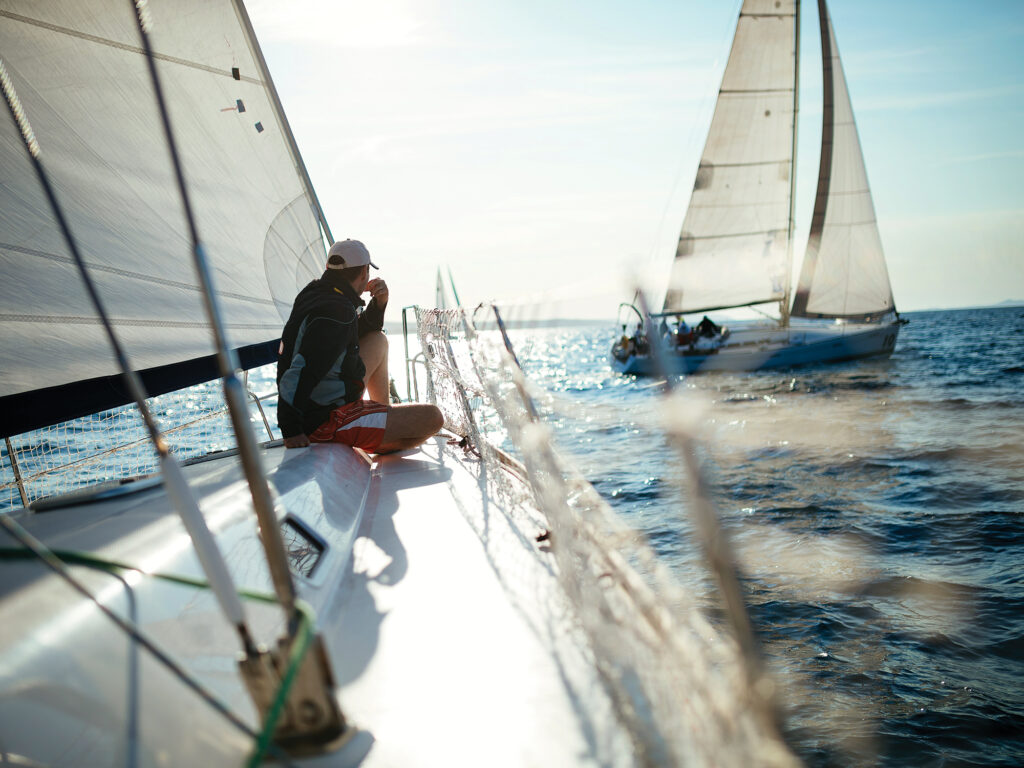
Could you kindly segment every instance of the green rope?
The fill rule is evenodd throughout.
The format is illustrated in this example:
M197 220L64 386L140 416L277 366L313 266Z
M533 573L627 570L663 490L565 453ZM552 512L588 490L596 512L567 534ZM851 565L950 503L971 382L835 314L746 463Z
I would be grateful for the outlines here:
M311 609L300 600L296 600L295 605L299 620L289 657L289 662L276 695L268 711L266 719L254 752L247 764L250 768L254 768L261 763L272 740L274 731L285 705L288 696L304 657L310 646L313 638L313 617Z
M315 616L311 608L301 600L295 603L298 625L290 651L288 664L257 740L255 749L247 763L250 768L254 768L262 762L271 746L274 733L303 660L311 645L314 635ZM210 589L209 583L201 579L171 574L151 573L129 564L80 552L65 550L48 550L48 552L65 564L89 567L115 574L129 571L138 572L162 581L200 589ZM0 560L38 560L38 555L29 549L15 548L0 548ZM245 590L238 590L239 596L256 601L271 604L280 604L273 595Z
M210 589L209 583L201 579L184 576L145 571L137 566L106 558L101 558L90 554L69 550L48 550L65 564L80 565L118 574L128 571L137 572L159 580L200 589ZM0 560L26 560L39 559L31 550L19 548L0 548ZM237 594L242 597L264 603L275 604L279 601L270 594L238 589Z

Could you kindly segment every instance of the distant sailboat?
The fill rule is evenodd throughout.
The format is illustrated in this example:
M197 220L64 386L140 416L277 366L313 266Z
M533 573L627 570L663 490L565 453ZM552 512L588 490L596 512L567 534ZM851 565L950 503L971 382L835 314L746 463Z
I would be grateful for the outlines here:
M435 308L443 310L461 308L461 301L455 285L454 279L450 268L446 268L448 281L448 284L446 288L440 265L436 273L435 302Z
M445 289L440 267L438 267L436 275L435 302L435 307L440 310L446 310L450 308Z
M895 306L849 94L825 0L818 0L822 47L824 93L821 153L817 192L808 242L796 292L790 286L794 222L800 14L799 0L746 0L742 6L732 47L682 229L662 310L647 316L631 304L622 305L637 314L638 331L632 338L624 332L612 351L612 368L623 373L646 374L655 372L649 339L643 329L648 317L658 320L668 368L681 374L704 370L747 370L891 355L901 323ZM728 329L706 320L691 331L683 316L779 302L779 321L736 324Z

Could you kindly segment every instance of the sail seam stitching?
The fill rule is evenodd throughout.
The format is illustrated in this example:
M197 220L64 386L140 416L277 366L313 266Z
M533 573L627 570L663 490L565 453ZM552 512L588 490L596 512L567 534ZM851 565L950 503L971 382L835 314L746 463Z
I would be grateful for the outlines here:
M846 228L856 226L868 225L877 223L877 219L875 218L851 222L829 222L829 228Z
M789 158L784 159L746 162L744 163L701 163L699 169L709 168L713 169L722 168L745 167L752 167L762 165L776 165L782 163L788 163L792 160Z
M0 15L9 19L73 37L133 53L144 55L144 50L138 46L134 46L61 26L8 11L0 10ZM168 55L154 52L153 57L160 60L208 72L236 80L231 71ZM250 76L239 76L239 80L262 86L262 82L258 79Z
M728 233L700 236L686 236L680 237L680 242L686 240L690 241L729 238L768 234L773 234L786 231L782 229L765 230L728 234Z
M792 93L795 88L770 88L766 89L722 89L718 92L721 94L749 94L772 93Z
M713 305L691 308L668 309L667 307L660 313L651 315L652 317L682 314L683 315L727 309L732 309L756 306L760 304L767 304L775 302L781 297L778 293L769 298L753 300L739 304L717 305Z
M183 282L170 280L143 274L101 264L87 263L88 269L118 275L156 284L195 291L199 291L198 286ZM69 264L74 263L71 257L69 257L5 243L0 243L0 249L7 250ZM273 301L238 293L219 291L219 295L264 305L273 305Z
M96 325L101 323L101 319L85 316L19 315L2 313L0 317L0 321L7 322L36 322L86 324ZM111 318L111 323L115 325L130 326L196 328L207 328L209 324L202 322L187 322L163 320L153 320L126 318ZM267 323L226 323L224 327L238 329L279 329L279 325Z
M734 202L712 203L695 203L691 204L690 208L696 210L736 210L741 211L756 208L774 208L780 204L780 200L767 200L756 205L750 204L744 205ZM783 231L780 227L779 229L763 230L766 231Z

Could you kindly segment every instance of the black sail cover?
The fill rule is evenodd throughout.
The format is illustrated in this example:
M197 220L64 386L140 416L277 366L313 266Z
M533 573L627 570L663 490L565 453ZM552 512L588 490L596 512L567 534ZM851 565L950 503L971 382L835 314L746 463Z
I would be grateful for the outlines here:
M32 128L62 209L128 356L152 395L215 377L214 347L195 272L190 237L131 4L125 0L0 0L0 54ZM316 203L273 100L272 85L261 76L257 47L243 9L228 0L160 0L148 3L152 40L201 240L205 247L231 347L238 349L243 367L269 362L296 291L324 268L325 252ZM0 119L0 418L4 436L126 403L117 365L13 120Z

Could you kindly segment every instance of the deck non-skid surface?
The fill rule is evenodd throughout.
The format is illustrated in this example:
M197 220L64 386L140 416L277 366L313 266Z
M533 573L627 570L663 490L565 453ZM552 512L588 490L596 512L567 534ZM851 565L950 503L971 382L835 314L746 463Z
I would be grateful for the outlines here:
M608 764L629 750L610 713L609 703L554 580L551 555L513 525L493 501L482 494L473 468L453 459L440 441L403 456L382 457L375 466L362 527L338 610L324 630L330 644L343 708L356 725L369 731L376 741L364 764L370 766L546 766Z

